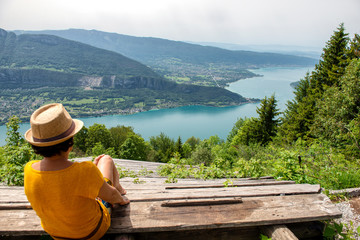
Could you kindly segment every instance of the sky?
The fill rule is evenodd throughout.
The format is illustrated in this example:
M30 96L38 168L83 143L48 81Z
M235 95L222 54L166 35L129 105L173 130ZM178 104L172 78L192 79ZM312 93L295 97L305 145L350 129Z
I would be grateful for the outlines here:
M74 28L103 31L143 37L156 37L179 41L230 43L244 45L281 45L314 47L322 49L340 23L344 23L346 31L352 39L355 33L360 33L360 0L203 0L66 0L0 0L0 28L7 30L54 30Z

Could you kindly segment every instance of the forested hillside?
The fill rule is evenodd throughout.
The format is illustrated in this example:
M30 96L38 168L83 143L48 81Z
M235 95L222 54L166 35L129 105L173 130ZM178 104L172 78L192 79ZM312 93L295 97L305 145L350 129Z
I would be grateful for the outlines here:
M178 84L167 80L144 65L120 54L81 43L50 35L34 35L30 34L18 35L0 29L0 124L5 122L13 115L18 115L22 120L28 119L32 111L44 104L50 102L61 102L68 107L74 116L95 116L109 114L125 114L154 109L189 105L227 106L240 104L250 101L237 94L221 88Z
M248 70L252 68L278 66L313 66L316 62L314 59L281 54L253 52L249 51L232 51L214 47L209 47L177 41L173 41L164 39L147 37L136 37L114 33L110 33L93 30L69 29L70 30L32 31L15 31L18 33L44 33L58 36L92 45L101 48L117 52L143 63L149 66L160 74L165 76L170 80L195 84L200 85L223 86L230 82L249 77L256 76Z

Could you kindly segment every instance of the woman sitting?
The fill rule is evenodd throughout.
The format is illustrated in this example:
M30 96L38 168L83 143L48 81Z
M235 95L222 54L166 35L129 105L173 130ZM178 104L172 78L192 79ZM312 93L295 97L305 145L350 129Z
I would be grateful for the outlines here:
M31 128L25 133L25 138L32 146L35 152L44 158L38 161L31 161L25 166L24 179L25 193L32 207L40 218L42 228L55 239L100 239L106 232L110 226L110 209L113 204L125 205L130 201L124 196L126 192L119 183L119 175L113 160L109 155L99 155L94 161L76 162L69 161L68 157L73 145L73 137L83 126L83 122L71 117L62 104L55 103L46 105L36 110L32 115L30 119Z

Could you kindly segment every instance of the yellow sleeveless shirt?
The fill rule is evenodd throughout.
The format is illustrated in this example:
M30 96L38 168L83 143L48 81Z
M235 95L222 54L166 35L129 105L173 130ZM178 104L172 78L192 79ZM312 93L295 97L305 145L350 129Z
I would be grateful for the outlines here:
M75 162L69 167L62 170L54 171L39 171L32 168L32 164L39 161L31 161L26 164L24 171L24 183L25 193L31 205L41 220L41 224L44 230L52 236L68 238L81 238L87 236L95 229L98 224L102 214L97 201L95 200L104 181L102 174L96 166L91 161L83 162ZM91 239L98 239L105 234L110 226L110 216L103 204L100 204L103 210L103 221L98 231Z

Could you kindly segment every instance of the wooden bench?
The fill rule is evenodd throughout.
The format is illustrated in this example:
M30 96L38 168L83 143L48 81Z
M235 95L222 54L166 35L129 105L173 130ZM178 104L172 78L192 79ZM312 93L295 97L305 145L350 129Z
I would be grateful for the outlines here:
M121 234L127 234L135 239L234 239L259 239L259 233L267 234L275 240L287 235L284 239L298 239L289 229L297 229L298 234L303 231L298 229L318 221L327 220L341 217L341 213L320 190L320 185L296 184L291 181L277 181L273 179L233 179L233 184L229 187L224 186L225 179L210 180L180 179L174 184L165 184L165 178L154 176L150 177L141 177L136 181L132 178L122 178L121 183L129 191L127 195L132 204L114 209L112 216L112 224L108 232L109 237ZM0 236L33 236L46 234L41 227L39 219L28 203L22 187L14 187L0 186ZM136 163L146 167L146 162L133 161L132 164ZM140 169L139 165L135 168Z

